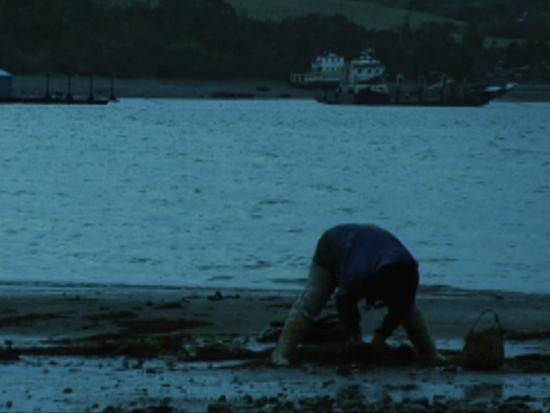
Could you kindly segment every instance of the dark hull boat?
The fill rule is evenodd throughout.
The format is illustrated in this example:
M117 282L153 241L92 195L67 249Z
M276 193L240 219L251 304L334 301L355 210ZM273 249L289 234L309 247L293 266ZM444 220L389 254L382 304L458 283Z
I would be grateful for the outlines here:
M366 50L357 60L353 60L345 66L341 76L341 82L333 88L325 88L319 91L317 101L329 104L385 105L421 106L482 106L487 104L493 99L500 97L514 86L514 84L500 85L468 84L464 81L458 82L443 74L435 72L430 73L427 77L421 76L418 82L407 83L400 74L394 84L388 83L385 78L385 66L378 60L372 57L372 50Z
M425 106L470 107L487 105L493 99L501 97L511 86L504 86L500 87L492 86L488 86L472 88L465 88L458 93L452 92L439 92L435 93L418 92L409 92L403 93L403 89L395 85L388 85L388 91L385 92L375 91L369 88L365 88L352 93L348 92L344 92L340 89L336 89L328 91L321 91L317 100L322 103L331 104L379 105Z

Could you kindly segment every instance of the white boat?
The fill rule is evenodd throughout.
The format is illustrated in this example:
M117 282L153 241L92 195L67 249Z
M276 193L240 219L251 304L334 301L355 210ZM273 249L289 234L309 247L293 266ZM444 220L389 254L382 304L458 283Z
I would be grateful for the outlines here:
M390 89L385 79L385 67L380 60L374 59L372 49L368 48L362 53L359 58L351 61L346 69L346 74L336 91L341 102L362 103L388 103L390 100Z
M427 77L422 76L416 81L407 83L401 73L397 76L396 81L390 85L386 80L386 69L383 63L374 57L373 50L369 48L362 53L359 58L346 63L343 58L332 53L317 57L312 64L312 72L307 74L292 74L291 79L292 83L298 86L317 88L321 90L318 101L329 104L384 104L407 105L436 106L481 106L486 104L491 100L501 96L516 85L510 83L505 85L470 84L465 81L458 82L443 73L433 72L429 73Z
M334 53L328 53L317 57L311 64L311 71L306 73L292 73L290 76L290 83L297 87L327 89L332 89L338 86L342 81L345 75L346 69L346 64L344 58Z

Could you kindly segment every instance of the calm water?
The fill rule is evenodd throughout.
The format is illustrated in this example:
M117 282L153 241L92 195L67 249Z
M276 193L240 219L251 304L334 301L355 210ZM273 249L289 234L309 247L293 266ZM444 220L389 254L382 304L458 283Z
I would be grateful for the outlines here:
M0 106L0 280L25 280L147 284L199 285L241 285L249 287L297 286L296 280L304 278L318 235L331 225L343 222L372 222L394 231L420 260L423 282L469 288L550 292L550 178L550 104L495 103L483 108L423 108L326 106L308 101L126 100L108 107Z

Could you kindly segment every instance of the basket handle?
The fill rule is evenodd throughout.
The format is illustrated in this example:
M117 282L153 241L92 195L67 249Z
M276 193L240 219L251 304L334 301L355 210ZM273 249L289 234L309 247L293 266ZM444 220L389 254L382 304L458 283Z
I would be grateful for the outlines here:
M483 316L488 313L492 313L494 315L496 324L497 324L500 330L503 330L503 328L498 315L494 310L490 309L486 309L481 312L481 313L475 322L470 329L470 333L474 332L473 331L477 326Z

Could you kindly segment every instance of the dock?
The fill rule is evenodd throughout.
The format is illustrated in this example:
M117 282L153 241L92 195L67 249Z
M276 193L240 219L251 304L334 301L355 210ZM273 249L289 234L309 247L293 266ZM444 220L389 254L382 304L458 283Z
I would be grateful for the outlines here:
M105 105L119 101L115 93L115 82L114 77L111 77L110 93L108 97L96 97L94 87L94 76L89 76L89 91L87 95L81 96L73 96L73 79L72 75L67 75L67 85L66 92L61 92L57 91L52 94L51 89L51 76L47 74L46 79L45 93L40 96L14 96L10 94L2 96L0 94L0 104L20 104L43 105Z
M0 98L0 104L35 104L58 105L106 105L113 101L109 99L98 99L90 100L86 98L83 99L79 98L74 98L70 100L65 98L52 98L48 99L43 97L10 97L8 98Z

